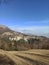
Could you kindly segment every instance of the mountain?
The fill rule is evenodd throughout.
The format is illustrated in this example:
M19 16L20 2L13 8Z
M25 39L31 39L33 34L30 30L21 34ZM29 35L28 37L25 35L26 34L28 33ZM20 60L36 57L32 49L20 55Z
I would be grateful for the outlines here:
M35 49L49 49L49 38L43 36L39 36L31 35L26 34L14 31L7 27L3 25L0 25L0 49L9 50L22 50Z
M22 33L16 32L7 27L3 25L0 25L0 35L1 37L8 36L13 36L14 37L18 35L18 36L23 34L20 34Z

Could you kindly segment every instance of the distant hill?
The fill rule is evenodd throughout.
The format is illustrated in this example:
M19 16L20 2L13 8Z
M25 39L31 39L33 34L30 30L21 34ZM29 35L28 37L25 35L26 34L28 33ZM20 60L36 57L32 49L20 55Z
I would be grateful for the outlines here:
M0 25L0 49L9 50L22 50L35 49L49 49L49 38L42 36L29 35L18 32L14 31L3 25Z

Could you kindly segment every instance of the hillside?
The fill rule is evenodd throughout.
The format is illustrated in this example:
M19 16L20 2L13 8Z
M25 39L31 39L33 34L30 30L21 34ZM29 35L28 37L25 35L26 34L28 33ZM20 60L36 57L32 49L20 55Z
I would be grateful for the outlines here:
M49 38L43 37L45 36L40 36L28 35L18 32L16 32L3 25L0 25L0 49L9 50L18 50L16 51L21 50L35 49L49 49Z

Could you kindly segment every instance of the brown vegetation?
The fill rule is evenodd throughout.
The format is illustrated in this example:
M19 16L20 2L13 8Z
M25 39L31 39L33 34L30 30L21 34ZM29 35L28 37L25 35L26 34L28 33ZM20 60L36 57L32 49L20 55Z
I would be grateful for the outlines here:
M47 39L44 39L40 40L42 39L37 39L29 38L27 42L25 40L21 39L17 41L11 41L7 38L6 39L5 37L1 39L0 37L0 49L7 50L14 50L18 51L22 50L20 51L31 49L49 49L49 39L45 38Z
M21 51L31 49L49 49L49 38L48 38L41 36L36 36L32 35L31 37L31 35L27 35L17 32L14 31L9 29L9 28L3 25L0 25L0 49L11 51L9 50L13 51L12 50L20 51L21 49ZM18 36L22 37L22 39L16 40L9 40L9 37L15 38L16 37L20 37ZM25 39L24 41L24 37L26 39L27 37L27 42ZM8 32L8 33L7 34L7 32Z
M34 50L22 51L6 51L0 50L0 65L49 65L49 50L42 50L38 49L40 50L36 49L37 50L32 49Z

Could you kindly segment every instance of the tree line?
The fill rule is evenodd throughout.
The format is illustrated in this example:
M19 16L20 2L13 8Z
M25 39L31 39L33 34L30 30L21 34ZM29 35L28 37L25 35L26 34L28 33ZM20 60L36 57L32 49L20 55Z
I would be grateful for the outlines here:
M6 50L10 50L8 51L12 50L16 50L17 51L22 50L35 49L49 49L49 40L47 39L42 39L44 40L30 38L29 37L28 41L26 41L23 39L21 39L17 41L11 41L7 38L3 38L1 39L0 40L0 49Z

